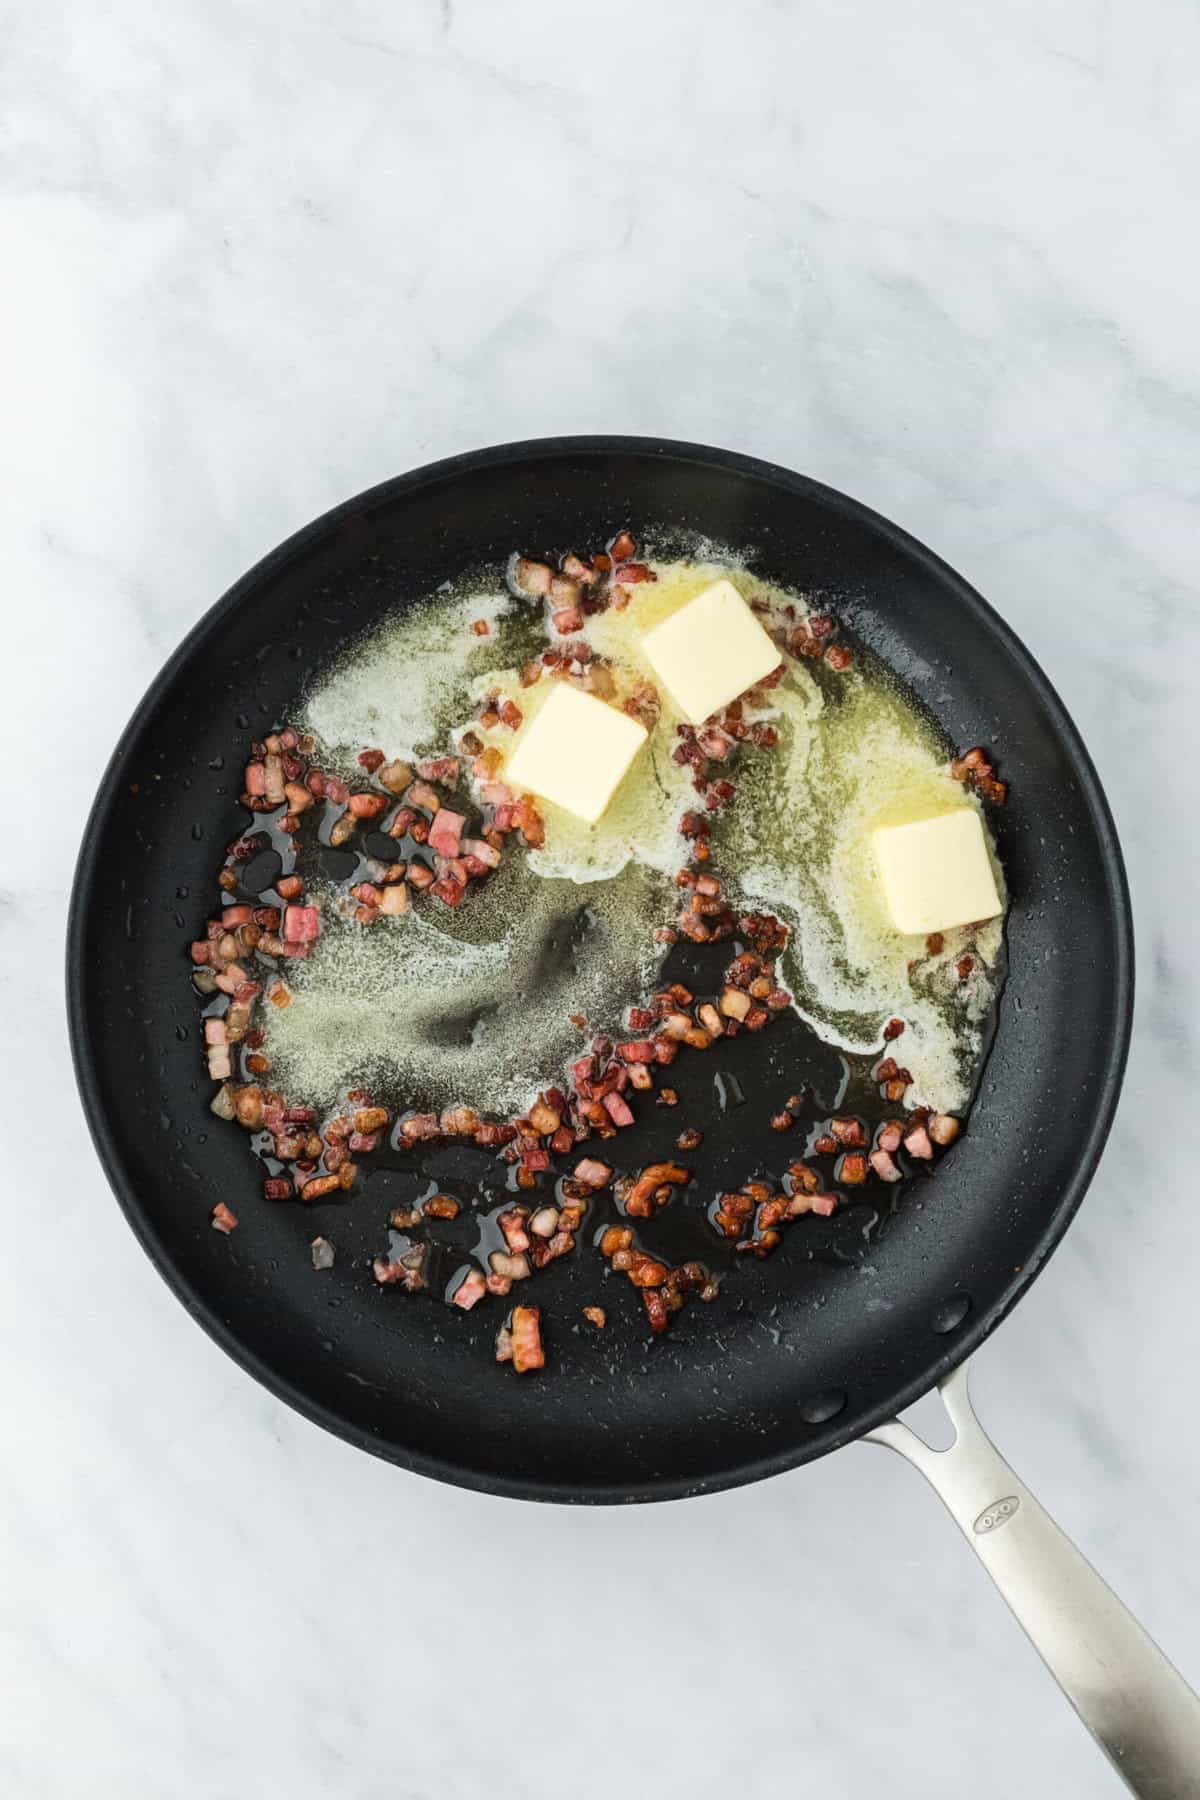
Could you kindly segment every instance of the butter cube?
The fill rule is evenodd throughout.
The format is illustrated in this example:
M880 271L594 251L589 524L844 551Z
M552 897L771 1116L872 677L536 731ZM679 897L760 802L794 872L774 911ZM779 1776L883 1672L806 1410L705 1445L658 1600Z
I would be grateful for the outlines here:
M698 725L771 673L781 661L781 654L735 586L728 579L720 579L643 636L642 648L685 720Z
M554 690L531 722L506 765L503 778L508 785L557 804L590 824L601 817L649 733L637 720L567 682L555 680Z
M926 934L996 917L1002 909L979 815L968 806L937 817L878 829L874 835L874 847L889 912L898 931L908 934Z

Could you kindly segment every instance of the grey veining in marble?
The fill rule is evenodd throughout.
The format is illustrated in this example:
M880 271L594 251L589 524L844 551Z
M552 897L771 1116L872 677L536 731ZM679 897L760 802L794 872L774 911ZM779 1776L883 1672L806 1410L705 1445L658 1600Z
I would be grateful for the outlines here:
M665 1508L583 1515L442 1490L356 1454L284 1409L227 1362L166 1292L109 1198L70 1089L59 968L73 845L106 755L145 683L201 610L267 548L327 506L394 471L474 444L559 430L626 430L723 443L806 470L897 518L963 570L1023 635L1076 716L1110 793L1131 867L1142 969L1135 1046L1118 1124L1091 1197L1051 1268L977 1362L980 1410L1004 1449L1193 1679L1200 1677L1199 1458L1192 1429L1200 1331L1192 1113L1199 1055L1190 756L1200 710L1200 384L1196 327L1200 16L1191 0L997 0L984 8L938 0L603 0L68 1L39 5L0 6L0 600L7 681L0 923L7 1230L0 1270L4 1451L0 1491L0 1787L15 1800L473 1799L495 1787L522 1796L860 1796L1089 1799L1118 1789L971 1558L911 1471L865 1446L759 1488Z

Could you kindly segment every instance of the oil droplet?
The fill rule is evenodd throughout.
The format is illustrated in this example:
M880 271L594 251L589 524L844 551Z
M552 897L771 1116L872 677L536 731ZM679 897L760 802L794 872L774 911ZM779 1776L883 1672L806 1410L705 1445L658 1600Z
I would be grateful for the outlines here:
M724 1112L746 1103L746 1096L736 1075L730 1072L719 1072L713 1076L713 1084L720 1110Z

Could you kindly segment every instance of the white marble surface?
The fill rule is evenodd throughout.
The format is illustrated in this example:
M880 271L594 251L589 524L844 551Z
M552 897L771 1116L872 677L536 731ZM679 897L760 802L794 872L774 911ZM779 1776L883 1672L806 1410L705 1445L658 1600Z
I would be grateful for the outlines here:
M1121 826L1134 884L1142 972L1135 1049L1116 1133L1084 1213L1043 1280L977 1362L976 1395L1000 1442L1182 1665L1200 1679L1193 1378L1200 1352L1194 1183L1186 1130L1197 1064L1194 884L1182 772L1200 701L1196 184L1200 19L1191 0L993 0L993 4L635 0L260 0L67 0L0 9L0 329L6 832L0 885L8 1252L0 1262L5 1467L0 1482L0 1786L15 1798L471 1800L493 1787L527 1796L788 1794L1089 1798L1118 1788L931 1497L901 1463L865 1447L750 1491L638 1512L529 1511L421 1482L352 1451L282 1408L223 1358L166 1292L111 1201L70 1090L59 969L74 838L116 733L165 654L242 568L311 515L391 472L475 444L555 430L628 430L708 440L775 458L854 492L934 545L990 596L1052 673L1095 754ZM451 1603L466 1556L497 1574L473 1622Z

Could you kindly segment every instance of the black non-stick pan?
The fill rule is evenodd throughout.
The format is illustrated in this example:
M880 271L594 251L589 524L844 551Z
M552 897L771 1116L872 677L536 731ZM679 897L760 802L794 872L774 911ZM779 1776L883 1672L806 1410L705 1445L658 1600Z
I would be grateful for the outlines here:
M1115 831L1092 764L1051 685L1010 631L968 585L908 535L850 499L782 469L719 451L650 440L571 438L512 445L459 457L385 483L304 528L236 584L181 645L138 708L107 769L82 847L69 933L69 1003L77 1075L99 1153L134 1230L183 1303L228 1352L284 1400L352 1442L420 1472L499 1494L554 1501L614 1502L688 1496L771 1475L872 1432L915 1459L936 1484L1102 1744L1144 1794L1200 1794L1200 1735L1191 1694L1000 1460L969 1417L961 1376L948 1387L960 1440L941 1457L888 1420L959 1367L1020 1297L1070 1224L1096 1166L1117 1100L1130 1029L1133 975L1129 904ZM968 1132L864 1249L792 1229L773 1258L741 1271L711 1306L691 1306L652 1342L634 1309L616 1305L603 1335L569 1328L600 1279L591 1254L563 1259L538 1279L553 1367L531 1379L495 1367L487 1347L496 1323L379 1291L369 1269L381 1226L367 1186L338 1216L339 1265L315 1280L307 1254L312 1212L256 1203L258 1173L241 1133L209 1117L185 947L203 928L223 847L240 828L238 749L287 717L307 676L382 614L471 569L499 571L510 551L599 544L627 523L636 530L699 533L743 548L755 568L789 586L824 596L861 640L898 668L958 744L986 743L1000 754L1012 799L994 825L1013 898L1007 933L1009 971L996 1034ZM712 1133L717 1146L736 1131L746 1163L778 1164L764 1103ZM711 1075L679 1074L691 1121L712 1100ZM209 1228L215 1202L230 1202L243 1224L229 1240Z

